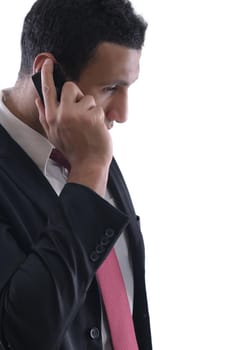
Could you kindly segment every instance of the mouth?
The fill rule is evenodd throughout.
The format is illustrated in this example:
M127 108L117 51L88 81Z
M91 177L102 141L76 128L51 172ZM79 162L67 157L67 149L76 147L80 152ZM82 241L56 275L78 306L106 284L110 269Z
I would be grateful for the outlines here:
M111 122L107 121L105 123L108 130L111 130L113 128L114 124L114 123L112 120Z

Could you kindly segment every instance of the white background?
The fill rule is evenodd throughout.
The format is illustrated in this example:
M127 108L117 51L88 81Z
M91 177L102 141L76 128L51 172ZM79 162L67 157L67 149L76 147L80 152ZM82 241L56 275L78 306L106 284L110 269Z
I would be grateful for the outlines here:
M113 132L115 155L121 167L133 198L137 212L141 218L146 248L146 272L154 348L158 350L208 350L233 350L233 344L233 189L233 169L232 162L233 140L232 104L233 88L233 19L232 1L222 0L209 1L205 0L187 1L177 0L134 0L135 8L146 17L149 24L142 62L140 79L132 89L130 97L129 121L125 125L117 126ZM1 53L0 60L0 87L8 87L14 83L19 67L19 40L23 18L33 1L25 0L10 0L1 2L0 9Z

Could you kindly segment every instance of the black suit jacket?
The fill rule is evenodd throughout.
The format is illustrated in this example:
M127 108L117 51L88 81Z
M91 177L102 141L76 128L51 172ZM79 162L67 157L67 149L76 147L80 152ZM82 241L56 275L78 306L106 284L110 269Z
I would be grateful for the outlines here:
M135 288L134 293L134 310L133 315L137 338L140 350L152 350L144 275L144 247L137 217L125 184L115 160L111 164L108 186L113 195L119 209L115 208L88 188L77 184L66 184L59 198L42 173L27 155L10 137L4 129L0 126L0 348L20 350L83 350L102 349L100 296L95 277L95 272L113 246L123 229L127 229L132 257Z

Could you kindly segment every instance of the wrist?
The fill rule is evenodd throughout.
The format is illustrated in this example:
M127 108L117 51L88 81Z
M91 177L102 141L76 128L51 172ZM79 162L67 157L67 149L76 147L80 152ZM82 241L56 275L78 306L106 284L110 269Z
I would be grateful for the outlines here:
M98 165L94 164L96 165L81 167L79 164L76 168L76 166L72 166L67 181L69 183L76 183L88 187L92 190L94 191L101 196L104 197L105 195L107 185L109 170L109 165L102 166Z

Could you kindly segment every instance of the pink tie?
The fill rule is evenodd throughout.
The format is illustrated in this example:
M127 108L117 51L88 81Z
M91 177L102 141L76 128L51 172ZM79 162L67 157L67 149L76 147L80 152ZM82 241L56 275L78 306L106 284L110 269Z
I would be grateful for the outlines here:
M136 338L134 326L130 310L129 303L123 279L117 258L113 248L96 273L97 280L100 288L104 304L109 326L113 346L114 350L138 350L138 346Z

